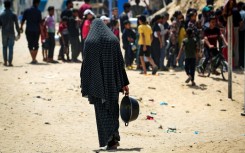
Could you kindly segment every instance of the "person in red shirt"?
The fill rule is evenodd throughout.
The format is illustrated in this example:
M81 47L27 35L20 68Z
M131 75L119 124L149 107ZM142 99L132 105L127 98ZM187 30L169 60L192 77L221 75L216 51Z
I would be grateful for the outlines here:
M83 19L84 13L87 9L90 9L91 11L92 7L90 4L90 0L84 0L85 3L82 5L81 6L79 10L79 15L80 19Z
M65 15L62 19L62 20L59 24L59 29L57 34L60 35L60 44L61 46L58 57L58 60L62 60L65 61L64 55L65 53L67 57L67 61L70 61L69 54L69 35L67 23L68 19Z
M81 26L81 30L82 46L83 49L83 45L85 40L86 39L90 29L91 23L92 25L92 20L94 19L95 15L90 9L87 9L84 13L84 18L83 22Z
M47 54L49 46L48 43L48 39L47 39L48 37L47 28L45 24L44 25L45 19L46 18L42 19L40 26L41 37L42 49L43 61L47 61Z

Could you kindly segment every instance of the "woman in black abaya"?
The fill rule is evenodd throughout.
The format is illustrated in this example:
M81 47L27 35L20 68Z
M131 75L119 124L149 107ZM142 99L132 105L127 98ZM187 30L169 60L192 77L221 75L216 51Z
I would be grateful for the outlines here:
M95 19L92 23L90 31L86 39L84 46L84 57L82 66L81 71L81 81L82 95L88 98L90 104L94 104L96 117L97 127L100 147L104 147L107 146L107 149L116 149L119 144L120 138L118 128L119 130L119 106L118 102L119 92L124 92L129 95L129 90L127 86L129 83L124 67L124 64L119 42L115 35L112 32L100 19Z

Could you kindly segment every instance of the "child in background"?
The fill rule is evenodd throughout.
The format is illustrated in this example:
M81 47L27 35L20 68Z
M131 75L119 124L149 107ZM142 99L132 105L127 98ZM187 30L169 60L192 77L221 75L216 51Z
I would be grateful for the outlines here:
M170 29L169 44L169 46L167 50L168 50L167 52L168 56L167 54L168 60L167 65L168 69L170 67L175 68L176 66L175 61L178 45L177 32L176 21L173 21L173 22Z
M45 19L46 18L42 19L40 28L41 36L42 49L43 61L45 61L46 63L48 56L47 58L48 54L47 56L48 52L47 54L49 48L48 45L48 35L46 25L43 23L45 23Z
M194 81L195 71L196 58L197 52L197 42L195 38L193 38L193 29L188 28L187 31L187 38L184 39L182 44L177 58L176 59L176 64L180 58L183 51L184 50L186 55L185 62L185 70L188 77L186 81L184 82L189 83L190 81L192 82L192 86L194 86L196 85Z
M92 25L92 20L94 19L95 15L91 10L87 9L84 13L84 19L81 26L81 30L82 46L83 49L85 40L86 39L90 29L91 23Z
M67 23L68 19L65 15L62 19L62 20L59 25L59 29L57 34L60 35L60 43L61 47L59 53L58 60L62 60L65 61L68 60L66 61L70 61L69 54L69 34L68 36L69 32L68 34ZM67 59L65 60L65 59L64 56L65 53L67 57Z
M111 29L112 31L119 40L120 40L120 37L119 32L120 34L119 27L119 22L117 20L113 20L112 22L111 20L111 25L112 25Z
M123 43L123 48L125 51L125 61L126 67L130 70L134 69L133 68L132 66L134 59L135 56L133 52L132 47L134 44L136 37L136 33L132 30L130 22L127 20L123 22L124 26L124 30L122 35Z
M53 60L54 53L55 43L55 25L54 12L54 8L53 6L49 6L48 9L48 14L50 14L46 17L45 22L46 27L47 25L48 37L49 46L48 53L48 62L53 63L58 63L57 61Z
M153 60L150 56L151 56L151 50L152 36L152 30L150 26L148 24L145 16L143 15L142 15L138 18L139 20L140 27L139 25L138 29L139 37L138 43L140 46L140 54L139 52L140 59L142 66L143 70L142 74L147 74L146 67L144 59L144 55L150 63L152 67L152 74L155 75L158 70L158 68L156 64L155 64Z

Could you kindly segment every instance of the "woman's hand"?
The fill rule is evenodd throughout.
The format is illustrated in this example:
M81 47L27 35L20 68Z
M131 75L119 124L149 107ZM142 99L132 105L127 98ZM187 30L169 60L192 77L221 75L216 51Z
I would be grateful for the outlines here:
M121 89L123 89L123 94L127 95L125 96L129 95L129 90L128 86L125 86Z

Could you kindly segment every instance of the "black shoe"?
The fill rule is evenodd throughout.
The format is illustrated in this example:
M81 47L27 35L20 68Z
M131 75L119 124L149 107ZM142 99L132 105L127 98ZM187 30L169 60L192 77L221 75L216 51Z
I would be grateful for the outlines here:
M192 78L189 74L189 76L185 82L185 83L189 83L191 80Z
M156 65L152 70L152 75L155 75L157 73L158 69L158 67Z

